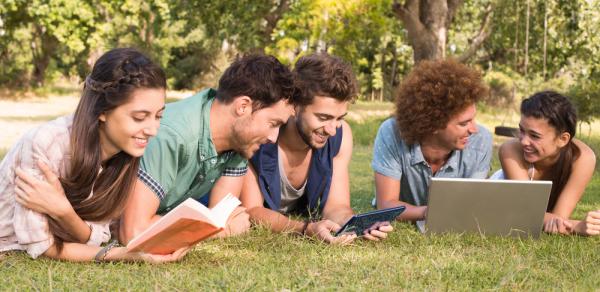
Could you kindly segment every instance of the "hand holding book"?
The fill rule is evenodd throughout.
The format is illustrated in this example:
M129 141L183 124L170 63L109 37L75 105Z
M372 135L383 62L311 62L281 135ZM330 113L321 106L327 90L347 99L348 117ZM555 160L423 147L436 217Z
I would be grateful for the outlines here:
M209 237L223 230L227 224L227 220L233 212L241 203L235 196L228 194L211 210L200 203L193 199L189 198L183 202L129 242L126 248L132 252L139 251L154 254L170 254L183 247L188 247L196 244L200 241Z

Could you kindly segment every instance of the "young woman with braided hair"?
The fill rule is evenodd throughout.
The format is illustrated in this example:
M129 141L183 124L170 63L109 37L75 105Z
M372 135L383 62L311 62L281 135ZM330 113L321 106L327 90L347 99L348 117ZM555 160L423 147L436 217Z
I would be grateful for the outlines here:
M588 212L584 220L576 220L570 219L572 213L583 194L594 173L596 158L592 149L581 141L575 138L577 122L576 110L567 97L556 92L550 91L543 91L523 100L521 104L521 119L519 125L520 133L518 138L506 142L499 148L499 157L503 169L491 177L522 180L549 180L553 182L544 222L544 231L551 233L591 235L600 235L600 210Z
M142 54L134 49L113 49L99 58L85 82L81 99L74 114L56 119L29 131L14 145L0 164L0 251L23 250L34 258L43 255L51 258L74 261L95 261L114 260L160 262L177 260L185 254L185 250L180 250L170 255L154 255L128 252L125 247L115 247L114 242L102 248L101 244L110 240L109 222L121 214L136 177L140 157L143 153L150 137L156 135L164 107L166 83L163 70Z

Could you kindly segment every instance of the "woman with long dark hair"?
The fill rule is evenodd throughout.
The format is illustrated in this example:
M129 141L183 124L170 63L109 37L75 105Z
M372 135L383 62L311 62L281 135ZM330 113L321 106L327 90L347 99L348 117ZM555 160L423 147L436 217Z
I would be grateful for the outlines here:
M577 123L576 110L567 97L552 91L539 92L524 100L521 105L521 119L519 124L520 134L518 139L507 141L499 148L499 156L503 172L502 176L507 179L528 180L548 180L553 182L544 222L544 231L551 233L594 235L600 234L600 211L590 211L583 221L569 219L572 213L583 194L594 173L596 159L593 150L583 142L575 138Z
M56 119L29 131L14 145L0 164L0 252L11 250L24 250L34 258L43 255L51 258L78 261L121 260L159 262L175 260L183 256L184 250L165 256L136 253L129 253L125 247L115 247L113 243L101 248L101 244L110 240L109 223L121 214L136 177L140 157L143 153L150 137L156 135L164 107L166 83L163 70L142 54L134 49L113 49L99 58L85 82L81 99L74 114Z

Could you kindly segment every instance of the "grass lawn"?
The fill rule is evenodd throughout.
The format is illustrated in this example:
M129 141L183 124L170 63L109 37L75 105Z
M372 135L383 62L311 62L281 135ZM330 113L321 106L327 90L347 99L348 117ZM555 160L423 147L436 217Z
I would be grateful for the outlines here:
M15 252L0 254L0 290L199 290L334 290L395 290L399 289L458 290L597 290L600 285L600 237L589 238L576 236L543 235L539 240L524 240L474 235L443 235L428 237L419 234L411 224L395 223L396 230L383 242L376 243L358 240L349 246L332 246L292 235L273 234L262 228L256 228L244 236L203 242L178 263L159 265L117 263L97 264L84 264L61 262L45 259L31 260L25 253ZM371 210L370 201L373 195L373 177L370 165L372 154L371 142L383 117L378 117L359 122L352 122L356 144L350 169L352 197L352 206L359 212ZM589 210L600 208L600 176L596 174L573 215L579 219ZM596 149L600 149L599 139L594 136L585 140ZM380 106L360 105L369 110ZM498 162L494 161L494 170L498 168Z

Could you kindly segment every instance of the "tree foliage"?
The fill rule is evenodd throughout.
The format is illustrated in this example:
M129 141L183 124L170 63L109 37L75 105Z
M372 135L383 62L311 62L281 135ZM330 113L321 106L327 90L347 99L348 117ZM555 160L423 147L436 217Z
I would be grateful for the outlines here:
M113 47L132 46L145 51L166 69L171 87L177 89L195 89L215 83L206 76L215 77L232 58L239 55L264 52L275 55L283 62L291 65L303 54L324 51L337 55L352 64L361 85L361 99L391 99L395 88L417 60L425 58L452 57L482 68L500 101L515 100L533 90L548 87L561 91L570 91L576 96L586 96L587 102L577 101L582 111L597 115L591 109L598 101L597 95L579 94L597 88L600 78L600 0L560 0L554 1L532 0L503 1L495 0L257 0L216 1L202 0L150 0L146 1L126 0L0 0L0 86L28 87L41 85L58 77L82 79L99 54Z

